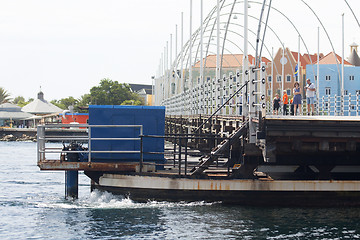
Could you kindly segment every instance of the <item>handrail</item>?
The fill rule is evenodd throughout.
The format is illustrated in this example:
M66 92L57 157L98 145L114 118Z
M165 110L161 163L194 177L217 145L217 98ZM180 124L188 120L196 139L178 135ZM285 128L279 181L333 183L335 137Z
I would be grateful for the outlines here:
M195 133L203 126L215 115L224 107L227 103L243 89L249 82L249 80L247 80L233 95L229 97L229 99L222 104L214 113L203 122L200 126L195 129L194 133Z
M143 135L143 125L100 125L78 124L48 124L44 125L39 125L38 128L37 141L38 163L43 160L45 160L45 153L88 153L88 162L91 163L91 154L94 153L136 153L136 154L140 153L140 164L142 168L142 161L143 163L142 154L143 151L142 146L142 142L143 140L141 136ZM141 148L137 151L122 151L112 150L102 151L98 150L94 151L91 150L91 141L101 141L103 140L118 141L140 141ZM139 137L120 138L108 137L110 138L103 137L95 138L91 138L91 130L94 128L138 128L140 129ZM88 142L88 150L78 151L71 151L57 150L46 151L47 149L45 145L46 140L58 140L79 141L83 141ZM46 128L57 128L61 129L67 127L82 127L88 129L88 136L80 137L82 136L70 136L66 137L62 136L50 136L46 137Z

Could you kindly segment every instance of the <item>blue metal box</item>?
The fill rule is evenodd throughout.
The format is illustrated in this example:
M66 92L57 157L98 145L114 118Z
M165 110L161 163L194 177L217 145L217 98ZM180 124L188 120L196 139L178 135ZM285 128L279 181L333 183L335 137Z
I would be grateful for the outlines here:
M165 126L165 107L143 106L127 106L93 105L89 105L89 125L143 125L143 135L153 135L164 136ZM91 151L140 151L140 140L93 140L91 143ZM131 127L121 128L106 128L92 128L91 133L91 138L138 138L140 133L140 129ZM159 163L164 163L164 154L147 154L147 152L153 152L164 153L164 138L144 138L143 140L143 149L144 153L143 157L144 161L153 161ZM105 162L128 161L139 161L141 155L137 153L94 153L91 158L93 162L107 161Z

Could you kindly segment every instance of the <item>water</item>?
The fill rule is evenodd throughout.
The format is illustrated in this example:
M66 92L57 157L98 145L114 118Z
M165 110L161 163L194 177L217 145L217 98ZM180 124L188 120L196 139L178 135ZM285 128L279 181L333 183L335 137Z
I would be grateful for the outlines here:
M219 203L178 203L158 202L136 203L126 198L119 197L106 192L90 192L89 179L84 175L80 174L79 199L74 201L64 199L64 172L40 172L36 164L36 144L24 142L0 142L0 239L360 239L360 208L261 208L233 206L225 206Z

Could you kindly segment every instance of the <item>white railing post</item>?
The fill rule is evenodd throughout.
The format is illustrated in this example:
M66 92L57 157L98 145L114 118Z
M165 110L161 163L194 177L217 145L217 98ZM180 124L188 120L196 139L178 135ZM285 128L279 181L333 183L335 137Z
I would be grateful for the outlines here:
M351 93L349 93L348 96L348 106L349 104L348 109L348 116L351 116L351 109L352 111L351 107L352 109L351 104Z
M262 116L265 116L266 114L266 103L265 105L266 99L266 67L264 62L262 62L260 66L261 67L259 81L260 79L259 86L260 84L259 91L260 89L259 103L260 105L259 110L260 108L262 112Z
M256 128L255 123L251 120L256 117L256 89L255 85L256 83L255 74L255 70L256 70L254 66L250 66L249 71L249 77L250 81L248 86L249 86L249 133L249 142L251 143L255 143L256 141Z

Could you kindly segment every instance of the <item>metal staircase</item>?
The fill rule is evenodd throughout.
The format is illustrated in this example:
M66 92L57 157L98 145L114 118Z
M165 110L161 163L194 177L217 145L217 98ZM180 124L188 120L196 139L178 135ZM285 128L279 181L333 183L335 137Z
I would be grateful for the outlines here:
M228 148L229 150L229 144L234 141L241 136L245 135L246 134L248 129L249 123L247 120L242 126L238 128L230 135L228 139L224 140L211 151L210 155L202 156L200 159L200 161L197 166L196 166L190 171L192 176L193 175L198 175L202 173L212 164L216 161L220 154L224 153Z

